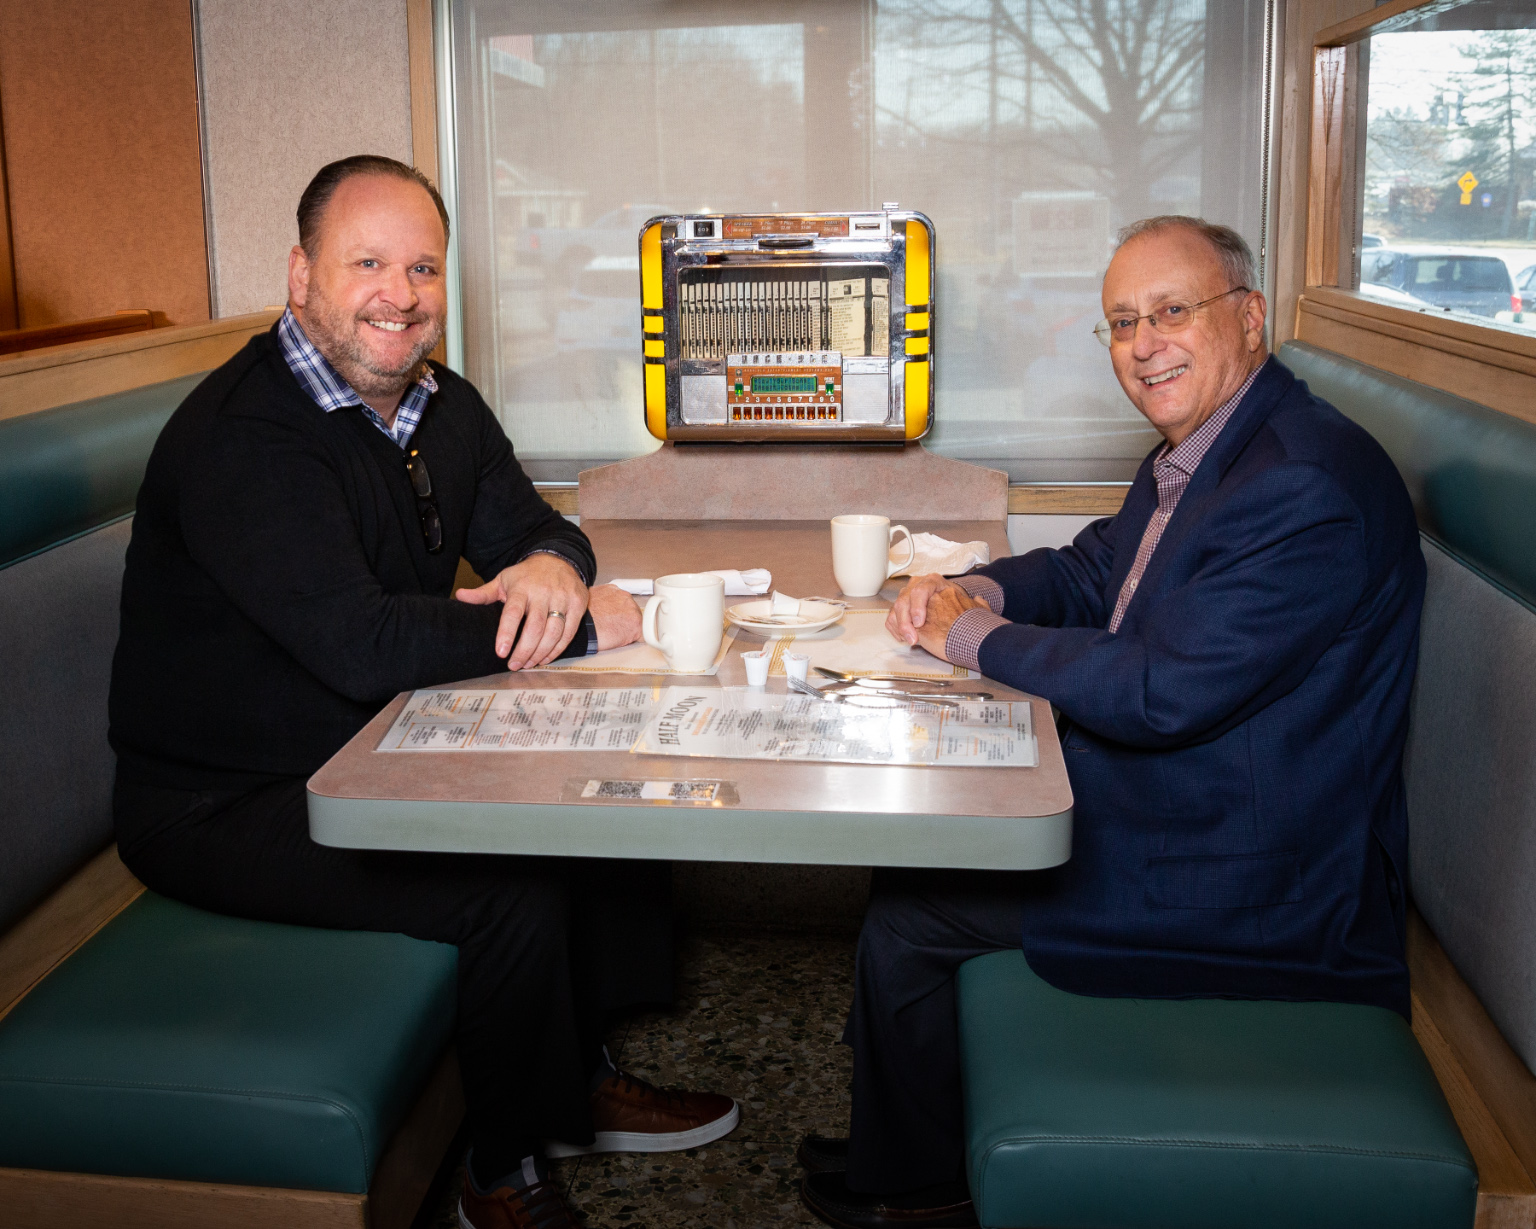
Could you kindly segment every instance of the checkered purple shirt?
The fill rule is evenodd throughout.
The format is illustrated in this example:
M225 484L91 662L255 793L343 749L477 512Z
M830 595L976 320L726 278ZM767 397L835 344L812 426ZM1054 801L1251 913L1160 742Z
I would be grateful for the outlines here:
M1134 561L1120 591L1107 629L1116 633L1162 535L1199 464L1253 384L1261 368L1255 368L1233 397L1176 447L1170 448L1166 441L1153 462L1158 492L1158 507L1147 524ZM977 575L960 578L956 583L970 595L985 600L991 610L976 609L963 612L952 625L946 639L944 656L952 663L979 670L978 656L982 642L991 631L1010 622L1001 615L1005 597L1001 586L989 577Z
M317 406L327 413L346 407L358 406L374 425L404 450L420 421L430 395L439 389L425 361L399 403L392 427L365 402L313 344L289 309L285 310L278 323L279 340L284 358L292 372Z

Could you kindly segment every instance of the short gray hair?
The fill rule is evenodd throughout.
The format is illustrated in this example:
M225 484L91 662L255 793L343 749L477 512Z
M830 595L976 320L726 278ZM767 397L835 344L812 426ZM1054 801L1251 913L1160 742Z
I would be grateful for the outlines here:
M1202 238L1214 249L1220 264L1232 287L1245 287L1253 291L1258 289L1254 257L1248 244L1239 233L1227 226L1211 223L1201 218L1184 215L1160 215L1135 221L1120 230L1117 237L1116 251L1135 238L1174 229L1188 230Z

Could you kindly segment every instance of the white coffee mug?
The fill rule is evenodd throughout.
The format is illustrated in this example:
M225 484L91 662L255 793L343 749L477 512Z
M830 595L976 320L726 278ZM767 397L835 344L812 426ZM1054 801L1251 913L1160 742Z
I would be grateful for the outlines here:
M910 532L902 524L892 527L888 517L855 514L838 516L831 519L833 572L843 594L852 597L867 597L877 595L889 577L908 568L916 555ZM890 547L898 533L906 534L908 551L905 561L893 564L889 561Z
M706 671L713 663L723 637L724 581L720 576L707 573L660 576L654 583L654 592L644 608L642 627L646 643L660 650L674 670L689 673Z

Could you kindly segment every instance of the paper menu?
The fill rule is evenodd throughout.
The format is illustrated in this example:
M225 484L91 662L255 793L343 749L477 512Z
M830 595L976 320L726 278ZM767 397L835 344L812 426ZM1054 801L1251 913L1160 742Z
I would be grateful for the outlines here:
M504 751L629 750L650 715L656 693L651 687L584 689L524 688L485 690L425 689L414 692L375 749L381 752L450 751Z
M753 688L673 687L664 690L646 727L631 748L638 754L899 765L916 764L950 767L1035 767L1039 763L1029 701L964 702L958 711L921 704L866 709L794 693L776 695Z

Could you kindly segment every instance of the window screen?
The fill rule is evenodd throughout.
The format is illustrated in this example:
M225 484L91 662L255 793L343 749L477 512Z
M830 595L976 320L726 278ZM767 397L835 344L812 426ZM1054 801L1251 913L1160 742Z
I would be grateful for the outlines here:
M1193 213L1237 227L1259 251L1263 215L1265 0L831 0L673 3L666 0L454 0L452 48L467 373L488 396L534 477L561 481L596 461L633 456L656 446L643 427L637 235L644 220L659 213L868 209L890 202L927 213L937 225L936 425L926 444L936 452L1004 467L1015 481L1128 479L1157 437L1122 394L1091 328L1101 316L1099 286L1117 228L1149 213Z

